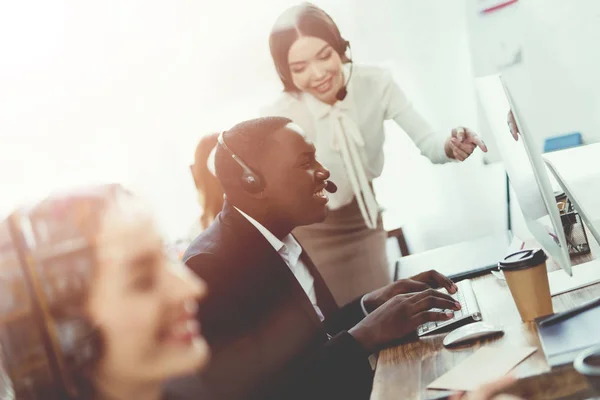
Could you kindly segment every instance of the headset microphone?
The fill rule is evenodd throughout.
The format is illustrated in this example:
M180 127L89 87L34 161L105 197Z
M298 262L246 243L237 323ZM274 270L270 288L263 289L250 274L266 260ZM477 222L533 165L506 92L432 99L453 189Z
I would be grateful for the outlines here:
M326 185L325 190L330 193L336 193L338 189L337 187L332 181L328 180L326 183Z
M336 94L336 96L335 96L338 101L340 101L344 100L347 95L348 91L347 92L347 87L345 84Z
M351 77L352 77L353 68L353 64L350 44L347 40L345 43L348 50L350 50L350 69L348 78L345 82L343 86L339 89L335 96L338 101L340 101L344 100L348 93L347 87Z

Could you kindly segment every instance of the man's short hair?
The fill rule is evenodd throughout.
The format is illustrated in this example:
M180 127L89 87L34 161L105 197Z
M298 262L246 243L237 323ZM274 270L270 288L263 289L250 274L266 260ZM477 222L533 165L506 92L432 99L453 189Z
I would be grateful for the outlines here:
M240 158L262 179L260 168L260 160L267 156L272 136L287 125L292 122L290 119L282 117L265 117L244 121L237 124L229 130L224 133L223 138L227 146ZM216 174L221 183L226 194L229 196L233 195L241 189L241 179L243 171L240 166L222 146L218 145L215 156L215 168Z

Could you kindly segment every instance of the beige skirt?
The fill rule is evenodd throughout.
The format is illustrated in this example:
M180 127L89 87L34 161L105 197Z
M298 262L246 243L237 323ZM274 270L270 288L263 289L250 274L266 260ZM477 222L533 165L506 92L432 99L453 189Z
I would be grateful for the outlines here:
M330 210L325 222L297 228L293 231L294 235L312 259L332 293L339 306L343 306L368 292L391 283L386 250L387 233L384 231L381 216L379 216L377 229L369 229L365 224L356 201L337 210Z

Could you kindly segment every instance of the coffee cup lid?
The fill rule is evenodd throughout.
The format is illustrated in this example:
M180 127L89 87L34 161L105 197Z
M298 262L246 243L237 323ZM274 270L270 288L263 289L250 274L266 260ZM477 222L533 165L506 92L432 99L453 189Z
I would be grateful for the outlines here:
M499 261L498 266L501 270L510 271L525 269L538 265L546 261L547 257L542 249L536 248L538 249L528 249L519 251L506 256L503 260Z

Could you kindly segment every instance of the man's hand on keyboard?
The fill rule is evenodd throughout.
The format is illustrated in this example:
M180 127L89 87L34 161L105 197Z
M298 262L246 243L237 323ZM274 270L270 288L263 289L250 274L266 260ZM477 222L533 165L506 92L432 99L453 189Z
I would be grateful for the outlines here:
M451 294L456 293L457 287L450 279L434 270L432 270L413 276L412 278L399 280L382 288L376 290L365 295L364 300L364 306L369 313L373 311L385 303L390 299L400 294L416 293L424 291L431 288L445 288Z
M450 296L432 288L417 293L399 294L390 299L366 317L348 332L369 352L373 352L415 331L419 325L433 321L442 321L450 319L454 316L453 311L440 312L431 309L448 310L458 310L461 306Z
M432 288L444 288L451 294L456 293L458 289L455 283L447 277L434 270L431 270L418 274L410 278L411 280L421 282L426 284Z

